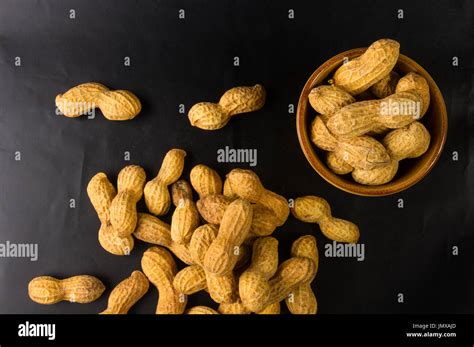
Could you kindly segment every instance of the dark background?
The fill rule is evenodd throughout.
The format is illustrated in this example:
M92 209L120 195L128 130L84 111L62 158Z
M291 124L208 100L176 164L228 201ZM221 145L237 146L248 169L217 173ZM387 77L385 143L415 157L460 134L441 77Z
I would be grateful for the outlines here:
M39 260L0 258L0 313L95 313L103 310L112 287L140 267L141 254L149 245L138 241L130 257L118 257L104 252L97 240L99 222L86 194L86 184L97 171L105 171L114 181L120 168L131 163L143 166L149 178L154 177L168 149L178 147L187 150L185 178L194 164L205 163L217 169L222 176L238 165L217 163L217 150L225 147L258 149L257 171L266 187L290 198L313 193L329 200L335 216L354 221L360 228L366 254L366 260L325 258L323 246L329 241L320 234L318 227L291 219L273 234L280 240L281 259L286 259L292 241L304 234L316 234L321 255L320 270L314 283L321 313L474 313L474 261L473 160L473 19L474 7L471 1L394 2L360 1L174 1L50 1L2 0L0 10L0 242L39 243ZM333 188L313 171L301 151L296 134L294 114L288 114L288 104L295 105L305 81L322 62L344 50L365 46L384 36L400 41L402 51L429 71L444 95L449 117L449 135L443 154L433 170L421 183L397 195L380 198L357 197ZM97 111L96 119L69 119L55 114L54 96L82 82L97 81L116 89L131 89L143 102L143 112L131 122L109 122ZM210 133L189 126L187 110L196 102L217 100L230 86L264 84L268 94L266 106L259 112L235 117L224 129ZM66 277L78 274L94 274L103 280L108 289L99 301L86 305L63 303L50 306L37 305L28 298L27 283L39 274ZM154 314L157 297L154 287L130 312ZM204 293L189 297L189 306L212 303ZM124 162L124 150L131 152L131 162ZM397 293L404 293L405 303L397 303ZM178 9L185 9L185 20L178 19ZM233 56L240 56L240 67L233 66ZM453 55L459 57L459 67L452 67ZM295 9L295 19L288 19L288 9ZM404 19L397 19L397 9L404 9ZM124 56L131 57L131 67L124 66ZM403 210L396 207L399 198L405 199ZM68 207L71 198L77 199L76 209ZM76 19L69 19L69 9L76 10ZM186 114L179 114L179 103L186 106ZM14 161L14 152L21 151L21 161ZM452 256L452 246L459 247L459 256ZM21 68L13 64L16 56L21 57ZM452 152L459 152L459 161L452 161Z

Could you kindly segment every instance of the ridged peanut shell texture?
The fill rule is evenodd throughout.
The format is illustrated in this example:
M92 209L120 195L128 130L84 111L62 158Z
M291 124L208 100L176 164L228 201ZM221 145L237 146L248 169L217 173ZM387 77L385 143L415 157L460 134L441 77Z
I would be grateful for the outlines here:
M326 118L326 120L336 112L343 107L355 102L356 101L352 95L348 93L344 90L340 88L335 86L331 86L323 85L312 89L308 97L310 105L324 118Z
M396 92L396 87L400 77L395 71L392 71L379 81L370 87L370 90L375 97L381 99L387 97L392 94Z
M359 57L348 62L337 69L334 75L334 81L336 85L353 95L357 95L366 90L386 76L394 67L398 59L400 46L398 42L390 39L380 39L371 44L366 51Z
M131 235L135 229L137 221L137 212L136 205L143 195L143 189L146 179L145 171L139 166L135 165L131 165L123 168L119 173L117 183L118 193L112 202L110 209L110 221L114 229L120 237L126 237Z
M206 271L218 275L224 275L233 269L238 259L238 254L235 254L235 250L243 243L249 232L251 224L253 211L252 206L245 200L239 199L234 201L227 207L220 225L218 234L216 238L212 243L205 255L203 264Z
M327 126L331 133L338 137L350 138L366 134L383 126L392 129L401 128L420 118L423 107L423 101L420 95L416 92L409 91L393 94L383 99L357 102L344 107L335 113L327 122Z
M182 244L186 244L190 241L193 231L199 226L200 220L198 211L193 201L188 199L181 201L178 205L173 213L172 217L171 226L171 237L173 241Z
M149 288L149 282L146 276L141 271L133 271L131 276L120 282L112 291L109 297L107 309L100 313L103 314L127 314L131 307L135 304L145 295Z
M110 90L105 86L99 83L92 82L81 84L72 88L63 94L59 94L56 98L56 105L63 115L67 117L77 117L88 113L93 109L99 107L105 118L115 121L131 120L141 112L141 104L136 95L129 91L125 90Z
M184 167L184 159L186 155L186 151L179 149L173 149L168 151L164 158L160 169L156 177L145 185L144 192L145 202L149 211L153 214L159 216L167 213L171 204L171 199L168 186L176 182L181 175Z
M414 91L420 95L422 99L422 107L421 116L425 115L429 107L430 101L430 91L429 86L425 78L414 72L410 72L401 78L397 83L395 92L398 93Z
M223 186L222 180L217 172L211 168L205 165L200 164L193 167L190 173L190 180L191 184L194 189L199 195L201 199L208 195L213 194L221 194Z
M77 303L89 303L95 301L101 296L105 289L104 285L100 280L95 277L87 275L80 275L60 280L49 276L43 276L37 277L31 280L28 286L29 297L35 302L41 304L54 304L63 301L67 301Z
M331 209L328 203L325 199L315 196L305 196L295 199L292 211L293 216L299 220L308 223L315 223L319 224L321 230L324 235L330 239L339 242L355 243L358 242L360 234L359 229L354 223L341 219L332 217L331 213Z
M226 181L228 185L228 189L232 191L232 194L249 201L253 203L258 203L270 209L274 212L277 219L277 226L280 226L284 224L288 217L289 213L288 201L284 197L264 188L258 176L252 170L234 169L227 176Z
M264 106L266 96L265 89L259 84L252 87L235 87L225 92L220 99L219 103L201 102L194 105L190 110L188 115L191 125L206 130L216 130L225 126L233 115L251 112L258 110Z
M376 140L368 136L360 136L346 139L333 136L324 123L324 122L318 115L312 123L311 132L311 141L318 147L327 151L333 152L337 159L341 159L353 168L370 169L386 165L391 160L384 146Z
M195 306L186 311L186 314L195 315L205 315L212 314L210 315L220 314L217 311L209 307L203 306Z
M316 240L314 236L307 235L297 239L292 245L291 252L292 257L305 257L311 259L315 265L315 274L311 279L295 288L286 299L286 303L288 308L292 314L317 314L317 300L310 283L313 281L317 271L319 263L319 258Z
M424 125L419 122L413 122L413 123L403 128L394 130L385 136L382 142L385 146L392 159L399 161L408 158L415 158L420 156L426 152L430 143L430 135Z
M171 195L173 204L176 208L178 206L181 200L187 200L185 199L193 200L193 195L191 185L185 180L179 180L177 181L171 185Z
M173 285L174 278L177 272L176 264L171 254L163 248L157 247L151 247L143 255L141 263L143 271L150 281L158 290L159 294L158 303L156 311L157 314L182 314L185 309L187 301L187 296L184 294L177 291Z

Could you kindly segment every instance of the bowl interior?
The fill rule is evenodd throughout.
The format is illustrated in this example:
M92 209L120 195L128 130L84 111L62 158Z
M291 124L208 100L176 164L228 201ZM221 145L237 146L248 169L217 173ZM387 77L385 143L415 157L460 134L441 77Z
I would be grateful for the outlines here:
M430 105L428 110L421 120L431 135L430 145L426 153L419 158L402 160L397 173L393 180L386 184L375 186L369 186L356 183L352 178L350 174L341 176L334 173L325 164L326 152L313 145L310 139L311 122L317 114L308 103L308 96L312 88L323 84L327 84L333 73L343 62L345 58L352 59L362 54L367 48L361 48L344 52L332 58L319 67L308 80L300 96L297 113L297 127L299 140L306 157L315 170L327 181L340 189L354 194L366 196L382 196L397 193L410 187L422 179L432 168L440 156L447 134L447 117L445 105L441 92L428 72L411 59L400 54L399 58L394 70L402 76L409 72L416 72L426 79L430 88Z

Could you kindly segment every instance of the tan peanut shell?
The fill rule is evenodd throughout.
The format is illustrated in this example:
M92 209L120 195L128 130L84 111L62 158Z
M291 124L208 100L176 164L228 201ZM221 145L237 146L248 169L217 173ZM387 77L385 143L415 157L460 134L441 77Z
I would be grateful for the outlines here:
M105 289L105 287L101 281L95 277L87 275L80 275L60 280L49 276L42 276L32 279L29 283L28 288L28 292L30 299L39 304L54 304L63 301L67 301L77 303L89 303L95 301L101 296Z
M190 240L193 232L199 225L200 220L198 211L196 208L195 203L191 200L187 199L185 200L181 200L173 213L172 217L171 226L171 237L174 242L181 244L187 244Z
M101 223L105 223L109 222L109 212L110 206L113 200L117 193L115 188L112 184L107 177L105 173L99 172L91 178L87 186L87 193L90 200L98 216Z
M218 312L221 314L230 315L238 315L249 314L252 312L246 308L242 303L240 300L239 300L234 303L224 303L220 304L218 308Z
M171 202L170 194L167 187L177 181L181 175L184 167L184 159L186 155L186 151L179 149L171 149L165 156L157 176L146 184L144 190L145 202L149 211L153 214L158 216L166 214L170 208Z
M311 140L317 147L334 153L338 157L354 168L369 169L384 165L389 162L390 158L384 146L376 140L368 136L360 136L346 139L342 138L339 139L332 135L320 117L316 117L312 124L311 131Z
M352 170L352 176L355 181L361 184L370 185L379 185L387 183L393 179L397 172L399 166L398 161L394 160L390 160L386 165L378 167L369 170L357 169Z
M338 87L334 86L323 85L312 89L308 97L310 105L320 114L327 119L340 109L345 106L355 102L356 101L352 95L348 93L344 90Z
M139 166L135 165L131 165L123 168L118 175L117 186L118 193L113 200L110 209L110 223L120 237L126 237L131 235L135 229L137 221L137 215L136 204L141 199L143 192L143 187L145 183L146 177L145 171Z
M134 247L134 240L131 235L123 237L119 236L115 230L110 223L102 223L98 233L98 239L101 246L108 252L112 254L121 256L130 254Z
M213 315L218 314L220 313L210 307L202 306L196 306L191 308L186 311L186 314L197 315L206 315L211 314Z
M150 281L158 290L159 294L158 303L156 311L157 314L182 314L185 309L187 301L187 296L184 294L177 291L173 285L174 278L177 272L177 268L175 263L171 254L163 248L157 247L153 247L144 252L141 262L143 271Z
M336 85L353 95L363 92L386 76L394 67L398 59L400 46L398 42L390 39L380 39L371 44L365 52L359 57L348 62L337 69L334 75L334 81Z
M220 225L218 234L205 254L203 266L208 272L219 275L223 275L233 270L238 259L238 254L235 254L244 241L250 229L252 218L253 210L250 204L246 200L239 199L234 201L227 207Z
M194 232L191 238L189 245L189 251L194 263L198 264L202 266L204 261L205 254L214 240L217 236L218 232L218 228L214 225L210 224L206 224L197 228Z
M415 91L420 95L423 101L422 104L421 117L426 113L429 107L430 101L430 91L429 86L425 78L414 72L410 72L403 77L399 80L396 86L396 93L404 92Z
M263 107L266 96L265 89L258 84L252 87L235 87L225 92L220 99L219 103L201 102L194 105L189 111L188 116L191 125L206 130L216 130L225 126L233 115L256 111Z
M120 282L112 291L109 297L107 309L100 313L103 314L127 314L131 307L135 304L145 295L149 288L149 282L145 275L140 271L133 271L131 276Z
M253 203L258 203L274 211L277 221L277 226L283 225L288 217L289 213L289 209L287 200L281 196L264 188L258 176L252 170L237 169L233 169L227 176L229 188L233 193L242 199L248 200Z
M237 286L237 282L234 275L232 271L222 275L217 275L206 271L206 281L208 290L211 297L215 302L220 303L234 303L237 299L238 291Z
M190 173L190 178L191 184L198 194L201 199L208 195L213 194L221 194L223 185L220 177L218 173L210 167L201 164L194 166Z
M196 205L202 218L209 223L214 224L220 224L226 208L234 200L223 195L217 194L209 195L199 200ZM274 213L272 210L258 203L253 205L253 216L250 231L253 234L257 236L267 236L273 233L277 226L278 222Z
M176 275L173 282L173 286L177 291L187 295L190 295L203 290L207 289L206 274L202 267L198 265L191 265L180 270Z
M259 312L264 310L270 297L271 289L270 285L268 281L276 273L278 266L278 242L275 238L269 237L257 238L253 245L252 260L251 265L242 274L239 279L239 295L245 307L254 312Z
M312 260L306 257L293 257L282 263L279 267L277 272L274 277L270 280L269 284L271 289L268 302L267 301L266 306L279 302L286 298L294 289L307 282L316 274L316 265Z
M112 202L116 195L116 190L112 184L104 173L99 173L94 175L88 184L87 191L89 198L93 206L96 211L101 222L101 226L99 230L98 237L100 245L108 252L115 255L129 255L134 246L134 242L133 237L129 236L121 237L112 226L110 222L110 207Z
M397 160L399 161L408 158L415 158L420 156L427 151L430 143L430 134L421 122L414 122L403 128L391 131L390 133L385 136L382 142L393 160Z
M370 87L370 90L376 98L382 99L390 95L395 93L396 87L400 77L395 71L392 71L379 81Z
M346 162L341 157L337 155L333 152L328 152L327 154L327 158L326 162L329 168L335 173L340 175L344 175L353 171L353 167Z
M171 185L171 193L173 205L176 207L179 205L180 200L193 200L193 195L191 185L185 180L179 180L177 181Z
M316 297L311 287L311 282L313 281L317 271L319 263L319 258L316 240L315 236L307 235L297 239L292 245L291 254L292 257L306 257L312 260L315 265L315 272L313 277L292 290L289 296L286 297L286 303L289 310L292 314L317 314L317 302Z
M315 196L306 196L295 199L292 211L293 216L299 220L308 223L315 223L319 224L321 230L324 235L330 239L339 242L356 243L359 238L359 229L355 224L348 221L332 217L331 213L331 209L328 203L325 199Z
M105 118L115 121L131 120L141 112L141 104L139 99L132 92L124 90L111 90L99 83L92 82L81 84L72 88L63 94L57 95L55 100L57 108L67 117L77 117L88 113L98 107L102 112Z
M401 128L420 118L423 105L423 100L417 92L410 91L393 94L383 99L357 102L344 107L335 113L327 122L327 126L331 133L338 137L343 137L348 138L363 135L381 126L384 126L391 129Z
M265 307L262 311L256 312L256 314L263 315L277 315L281 313L281 307L280 302L276 302L274 303L269 305Z
M168 224L149 214L139 212L137 226L134 233L134 237L145 242L168 248L175 256L188 265L194 264L193 260L187 246L172 241L170 227Z

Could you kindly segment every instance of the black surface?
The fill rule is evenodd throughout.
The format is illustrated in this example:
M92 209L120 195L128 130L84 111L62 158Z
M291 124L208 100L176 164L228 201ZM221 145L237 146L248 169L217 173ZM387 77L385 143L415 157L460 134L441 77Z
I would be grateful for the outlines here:
M323 248L326 241L317 227L291 219L274 234L280 241L281 259L286 259L292 241L303 234L316 234L322 256L315 284L320 313L474 313L474 274L472 268L474 250L473 171L473 5L472 1L400 2L369 2L235 1L50 1L2 0L0 10L0 242L39 243L39 261L0 257L0 313L95 313L104 309L110 289L140 266L140 258L147 245L139 241L130 257L116 257L105 252L97 242L98 219L85 193L87 182L97 171L105 171L112 179L125 164L142 164L150 178L155 175L167 150L176 146L187 151L185 178L196 163L208 164L224 175L232 168L246 165L216 163L217 150L226 147L258 149L258 164L255 169L267 187L290 198L313 193L329 200L335 215L358 223L366 250L366 260L325 258ZM296 137L295 116L288 113L288 104L295 104L306 79L324 61L343 50L365 46L382 36L399 40L402 52L421 64L432 75L445 97L449 119L449 137L442 156L435 168L421 183L400 194L382 198L357 197L335 189L316 174L305 159ZM69 119L55 114L54 97L74 85L94 80L116 89L130 89L143 101L143 111L135 120L121 123L107 121L98 113L95 119ZM195 102L215 100L231 86L263 83L269 96L263 111L235 118L221 131L207 132L191 127L186 116L177 112L180 103L188 110ZM87 305L64 303L45 307L29 300L26 287L31 278L46 274L63 277L79 274L98 275L109 288L100 301ZM130 312L154 313L157 296L154 288ZM189 298L190 305L211 303L206 295L194 295ZM240 67L233 67L233 56L240 56ZM78 201L75 210L68 207L71 197ZM178 19L178 9L185 9L186 19ZM404 293L405 303L397 303L397 293ZM295 9L295 19L288 20L288 9ZM404 9L404 20L397 19L397 9ZM124 56L131 57L131 67L124 67ZM452 56L459 57L459 67L452 67ZM131 162L124 162L124 151L131 152ZM69 19L69 9L76 10L76 20ZM459 246L459 256L452 256L452 246ZM21 57L21 68L13 65L16 56ZM396 208L399 198L404 199L405 208ZM459 161L452 161L453 150L459 153ZM21 151L21 161L14 161L16 152Z

